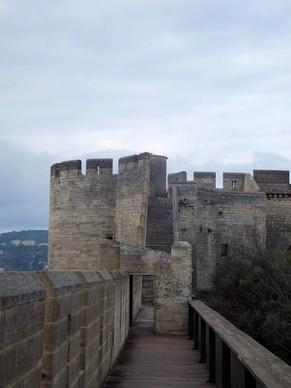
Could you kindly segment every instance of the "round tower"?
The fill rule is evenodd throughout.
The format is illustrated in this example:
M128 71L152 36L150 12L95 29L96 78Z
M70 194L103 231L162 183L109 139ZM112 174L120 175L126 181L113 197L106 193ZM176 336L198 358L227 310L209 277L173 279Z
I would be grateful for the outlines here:
M117 177L112 174L113 159L89 159L86 165L86 175L81 174L81 160L67 161L55 164L51 167L50 190L49 235L49 269L59 270L94 269L100 269L100 260L102 248L107 241L114 239L114 226Z

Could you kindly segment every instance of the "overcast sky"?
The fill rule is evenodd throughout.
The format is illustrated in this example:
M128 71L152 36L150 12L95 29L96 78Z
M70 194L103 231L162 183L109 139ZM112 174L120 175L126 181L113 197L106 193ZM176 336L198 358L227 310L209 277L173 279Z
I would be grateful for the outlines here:
M205 169L217 171L250 171L254 168L291 169L291 0L200 0L49 0L0 0L0 177L2 185L0 192L0 230L6 230L47 226L49 164L59 160L103 155L116 157L125 153L149 151L169 156L170 171L185 169L189 171Z

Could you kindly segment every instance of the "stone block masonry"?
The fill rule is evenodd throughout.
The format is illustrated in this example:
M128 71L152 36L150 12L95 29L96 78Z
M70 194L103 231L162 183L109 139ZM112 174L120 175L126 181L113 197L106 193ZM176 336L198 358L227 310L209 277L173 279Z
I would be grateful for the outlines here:
M43 350L44 328L45 304L45 288L38 276L34 273L10 273L0 273L0 388L15 388L20 387L39 388L41 380Z
M155 327L155 333L160 334L177 335L186 334L188 329L188 302L191 296L192 286L192 258L191 245L186 242L180 242L175 244L172 248L171 256L170 260L161 262L160 270L157 274L155 286L155 317L154 321Z
M144 248L121 245L120 256L120 261L123 270L143 274L150 276L153 284L154 324L154 329L157 334L169 334L182 335L187 332L188 308L188 302L192 292L192 246L187 242L178 242L174 244L170 253Z
M104 266L102 260L109 241L114 240L127 244L141 246L146 246L146 235L149 197L157 197L166 196L166 158L148 153L121 158L119 162L118 174L112 174L112 159L88 159L86 165L86 175L81 172L81 160L70 161L54 164L51 169L50 188L49 238L49 268L53 270L103 270ZM112 269L114 270L118 267L113 265Z
M197 289L209 289L212 284L212 277L217 261L224 256L235 256L249 253L265 246L266 234L266 195L260 191L257 185L249 174L239 174L229 173L224 175L224 189L209 189L209 181L202 180L208 178L206 173L200 173L197 180L197 173L193 173L197 181L189 181L183 182L171 180L170 186L173 205L173 225L175 241L188 241L192 246L193 286L193 292ZM213 183L214 181L213 174L209 173Z
M77 388L79 383L80 331L81 305L81 281L76 273L64 272L42 272L39 275L45 286L47 295L46 302L44 328L44 346L41 388L58 387L65 387L66 385L73 388Z
M119 244L156 250L170 253L174 242L187 241L192 245L193 293L197 289L209 289L212 285L212 276L218 260L224 256L248 255L259 248L287 250L291 248L291 191L289 171L254 170L253 176L247 173L229 172L223 174L223 189L216 188L216 174L212 172L193 172L193 181L187 181L186 171L168 175L168 189L166 185L166 157L145 152L140 154L124 157L119 160L118 174L112 174L112 159L87 159L86 174L81 174L81 161L70 161L54 164L51 169L49 247L49 270L118 270L124 268L123 257L118 254ZM132 272L140 263L132 263L132 267L127 269Z
M65 388L97 388L101 386L125 341L129 330L129 307L130 289L129 274L120 272L115 273L87 271L79 272L50 271L38 273L0 273L0 388ZM137 310L141 304L141 276L137 275L134 279L133 303Z
M119 161L119 171L117 185L116 212L116 239L122 243L126 243L131 245L144 246L145 244L146 223L147 211L147 203L150 192L150 154L146 153L144 154L121 158Z
M81 173L81 161L64 162L52 166L51 171L50 202L49 251L49 267L54 270L76 270L81 268L85 270L100 268L99 260L102 255L102 248L108 239L114 239L114 228L117 177L112 174L112 160L107 160L107 164L102 160L87 160L86 176Z

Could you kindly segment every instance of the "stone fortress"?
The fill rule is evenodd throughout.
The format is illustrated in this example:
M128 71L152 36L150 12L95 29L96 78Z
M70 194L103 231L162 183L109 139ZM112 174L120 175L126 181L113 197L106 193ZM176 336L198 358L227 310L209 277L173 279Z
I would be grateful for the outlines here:
M211 277L217 260L224 256L234 256L253 252L255 248L281 249L286 250L291 246L291 187L289 183L289 171L255 170L253 175L238 173L223 173L223 189L216 188L216 175L212 172L194 172L192 180L188 182L186 172L170 174L167 181L166 167L167 157L144 153L119 159L118 174L113 174L113 159L87 159L86 174L81 173L81 161L70 161L52 165L51 174L49 256L49 268L66 270L85 269L122 269L124 263L120 262L120 251L125 245L150 249L169 253L173 244L183 240L191 244L192 250L193 288L203 289L211 287Z
M196 172L189 182L185 172L170 174L167 181L166 167L167 157L143 153L119 159L118 174L113 174L112 159L87 159L86 174L82 174L81 161L70 161L54 164L51 169L50 196L49 255L48 271L38 272L0 272L0 388L101 388L126 341L129 330L143 303L153 304L154 314L153 331L159 335L179 335L189 333L209 370L209 379L215 381L217 388L290 387L291 368L244 333L195 298L196 291L211 288L211 277L217 261L224 257L251 253L258 248L264 248L289 250L291 246L291 192L288 171L254 171L254 175L233 173L224 173L222 189L216 188L216 173Z

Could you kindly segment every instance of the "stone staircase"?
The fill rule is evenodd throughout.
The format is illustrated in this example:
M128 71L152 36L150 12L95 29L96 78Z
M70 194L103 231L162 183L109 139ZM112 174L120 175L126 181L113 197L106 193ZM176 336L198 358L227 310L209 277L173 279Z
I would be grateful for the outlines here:
M155 276L153 275L143 275L142 282L142 306L153 306L154 304L154 286Z
M171 247L174 241L173 226L173 213L172 204L170 200L166 197L150 197L148 204L147 234L146 239L146 246L150 248L155 249L162 251L171 252Z

